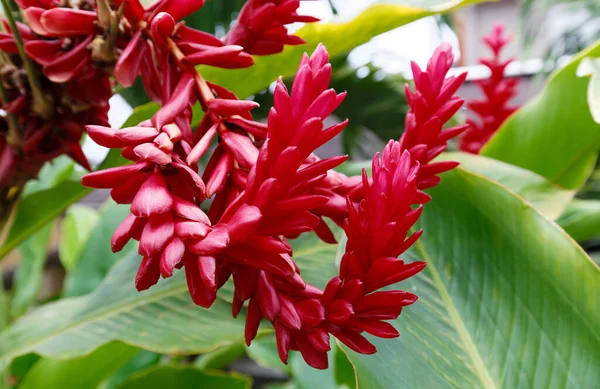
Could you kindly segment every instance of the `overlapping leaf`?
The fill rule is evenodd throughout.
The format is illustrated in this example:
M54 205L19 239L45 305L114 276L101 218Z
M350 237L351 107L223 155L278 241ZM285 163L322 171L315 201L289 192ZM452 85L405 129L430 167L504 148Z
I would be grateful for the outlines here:
M600 41L579 54L563 68L554 72L540 94L521 108L505 122L497 133L483 149L481 154L519 166L537 173L566 188L573 189L579 188L591 173L597 158L600 145L600 125L593 120L587 100L589 77L576 77L577 68L583 59L600 55Z

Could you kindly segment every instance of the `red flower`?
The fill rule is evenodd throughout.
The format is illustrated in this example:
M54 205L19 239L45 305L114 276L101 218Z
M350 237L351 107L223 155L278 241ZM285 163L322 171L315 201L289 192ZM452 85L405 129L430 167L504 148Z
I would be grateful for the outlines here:
M242 9L236 24L223 39L226 44L242 46L245 52L255 55L269 55L281 52L285 45L296 45L303 44L304 40L294 35L289 34L285 25L297 22L304 22L308 23L318 21L318 19L310 16L299 15L296 11L300 4L300 0L248 0Z
M504 73L507 66L514 60L512 59L501 61L501 51L510 43L510 38L504 35L504 25L500 23L495 25L492 31L484 39L485 44L489 47L493 54L492 58L482 58L479 62L489 68L491 72L490 78L477 83L484 94L484 98L471 101L467 105L478 118L478 120L472 119L468 120L470 127L460 139L459 146L462 151L478 154L483 147L492 137L504 122L518 107L510 106L509 101L517 94L518 78L505 78Z

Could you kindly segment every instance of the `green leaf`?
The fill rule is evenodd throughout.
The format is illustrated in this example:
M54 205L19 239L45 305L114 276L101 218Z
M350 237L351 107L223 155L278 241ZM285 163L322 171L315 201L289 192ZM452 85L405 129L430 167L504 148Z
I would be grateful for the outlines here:
M508 189L484 177L460 168L444 175L441 185L431 191L434 200L426 206L419 227L424 229L424 235L414 248L403 258L408 261L424 259L429 264L419 276L402 283L399 287L417 294L420 300L407 308L394 324L401 334L400 338L388 340L372 339L378 350L378 354L367 356L348 351L348 355L357 372L358 386L370 388L581 388L594 387L600 380L600 370L593 367L600 365L600 270L571 238L523 199Z
M18 388L22 389L34 389L43 388L47 389L62 388L94 388L128 362L140 349L117 342L112 342L101 347L90 354L79 358L63 360L57 359L42 359L36 363L26 375Z
M38 175L38 178L27 183L24 189L23 196L27 196L33 193L49 189L61 182L72 179L76 176L75 165L73 161L67 156L63 155L63 156L58 157L44 165Z
M507 162L535 172L568 189L577 189L582 185L593 170L600 144L600 125L593 120L587 102L587 91L589 79L576 76L576 71L583 58L600 55L600 41L579 54L563 68L554 72L540 94L520 109L504 123L498 132L482 150L483 155Z
M592 116L596 123L600 123L600 58L593 58L587 57L582 60L577 70L577 75L581 77L590 76L590 80L587 93L588 103Z
M99 218L75 261L76 265L68 275L65 281L64 295L68 297L79 296L93 291L102 281L113 265L121 259L135 251L137 244L133 241L126 245L123 250L118 253L112 253L111 246L111 237L118 226L125 218L129 213L129 206L116 204L112 200L108 200L100 211Z
M161 354L151 352L143 350L141 350L129 361L113 375L98 386L98 389L113 389L119 386L128 379L132 375L157 364L161 358Z
M34 193L22 199L17 209L15 219L11 227L7 237L0 249L0 260L14 248L42 227L57 218L68 206L84 197L89 191L83 190L80 183L71 181L65 181L52 188Z
M575 194L575 191L566 189L558 185L554 184L544 177L525 169L486 157L464 153L443 153L439 160L448 160L460 162L463 169L485 176L501 184L511 190L517 193L543 213L549 218L556 219L563 213Z
M65 269L69 272L73 270L77 264L81 252L87 242L91 232L99 217L97 211L90 207L78 206L71 206L68 210L61 226L61 240L59 246L59 257Z
M53 224L48 224L20 245L21 258L15 274L14 294L11 306L11 316L16 317L24 313L35 301L41 288L43 272L47 257L47 252L52 228Z
M435 161L459 161L462 169L483 175L499 183L520 195L551 219L557 219L565 210L575 194L574 190L568 190L550 182L545 178L528 170L496 160L478 155L456 152L447 152L438 157ZM348 175L360 175L363 168L370 170L371 161L363 162L348 162L342 165L338 170Z
M556 222L577 241L583 241L600 236L600 201L596 200L576 200L571 202L564 213L560 217Z
M292 366L283 364L280 359L278 354L275 336L270 334L253 340L251 344L246 351L249 357L261 366L265 368L282 371L289 374Z
M81 297L64 299L41 307L22 317L0 335L0 366L20 355L32 352L48 357L71 358L87 354L104 344L113 341L119 341L155 352L178 354L191 354L208 352L241 340L244 332L244 314L236 320L231 318L231 306L218 299L209 310L194 305L188 293L184 272L179 272L170 279L162 280L148 291L138 292L133 285L140 259L137 255L130 255L116 264L99 287L92 293Z
M167 366L157 366L149 369L135 376L123 383L118 389L162 389L166 388L189 389L205 388L234 389L251 389L251 380L246 377L238 375L213 372L205 372L193 367Z
M210 369L211 370L222 369L226 367L236 360L245 355L246 348L245 343L239 342L226 347L224 347L202 355L197 358L194 362L195 367L202 370Z
M0 331L7 327L9 325L10 317L10 300L8 294L4 289L3 282L3 275L0 271L0 280L2 280L2 284L0 284Z

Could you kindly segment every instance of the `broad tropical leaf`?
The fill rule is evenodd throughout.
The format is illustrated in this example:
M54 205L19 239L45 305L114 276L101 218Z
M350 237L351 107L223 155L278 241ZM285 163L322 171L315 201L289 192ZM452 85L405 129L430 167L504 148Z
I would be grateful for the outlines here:
M483 155L507 162L535 172L568 189L575 189L580 187L592 172L597 158L600 145L600 125L594 121L587 103L588 77L577 77L576 72L580 63L585 57L600 56L600 42L597 43L580 53L568 64L563 68L554 72L540 94L520 109L507 120L482 151Z
M49 389L72 388L96 388L101 382L109 377L130 360L140 349L117 342L112 342L101 347L90 354L79 358L63 360L57 359L40 359L25 376L19 387L23 389L35 389L42 388Z
M600 236L600 201L596 200L573 200L569 205L566 210L557 221L560 226L576 240L580 242Z
M156 352L189 354L206 352L240 340L243 336L244 318L232 319L230 305L219 300L208 310L195 306L189 297L184 275L182 271L172 278L161 282L150 290L139 293L134 286L134 279L140 259L137 255L130 255L115 265L100 286L92 293L82 297L64 299L58 302L47 304L22 317L0 335L0 366L20 355L32 352L48 357L71 358L87 354L104 344L116 340Z
M569 190L554 184L545 178L528 170L506 163L486 157L459 152L448 152L441 155L437 160L442 161L459 161L462 169L483 175L517 193L551 219L556 219L561 215L575 194L575 190ZM371 169L371 162L350 162L341 166L339 170L347 175L360 175L363 168Z
M348 355L356 370L359 386L371 389L398 387L411 388L592 388L600 381L600 372L596 367L600 362L600 270L569 236L520 197L506 188L486 178L460 169L445 175L440 186L430 192L435 200L426 206L420 225L426 232L405 260L423 259L428 262L427 268L413 281L404 283L401 287L419 295L419 300L404 312L394 324L401 334L401 338L390 340L372 339L379 352L373 356L364 356L348 351Z

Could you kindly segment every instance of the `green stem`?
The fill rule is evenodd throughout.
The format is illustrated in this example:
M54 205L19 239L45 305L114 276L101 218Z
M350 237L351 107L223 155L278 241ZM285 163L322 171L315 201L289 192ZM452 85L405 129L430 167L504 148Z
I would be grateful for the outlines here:
M17 27L13 13L7 0L1 0L5 13L7 19L11 28L13 36L26 72L33 98L33 111L43 118L49 118L52 113L52 108L45 99L42 90L41 84L32 63L26 54L24 48L24 43Z

